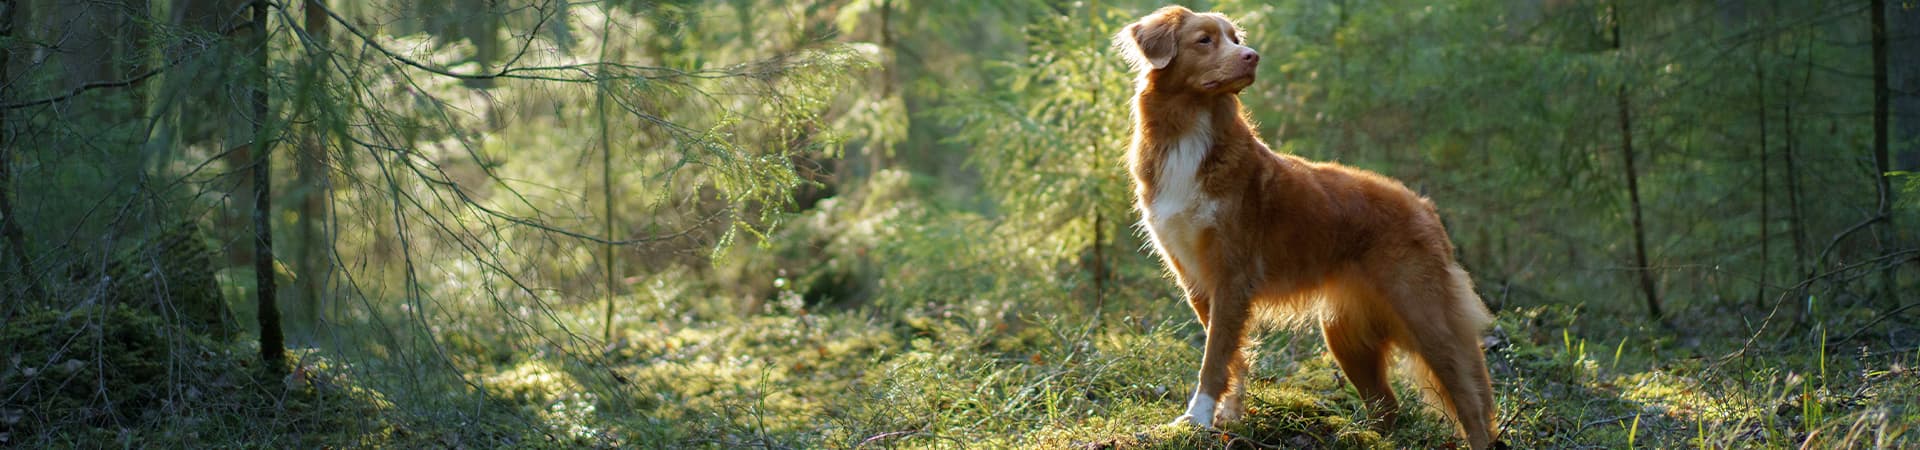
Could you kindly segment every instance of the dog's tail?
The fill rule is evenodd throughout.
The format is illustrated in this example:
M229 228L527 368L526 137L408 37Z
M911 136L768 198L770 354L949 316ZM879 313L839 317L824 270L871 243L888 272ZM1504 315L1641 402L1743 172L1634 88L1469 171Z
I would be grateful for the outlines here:
M1496 407L1480 341L1480 333L1490 322L1490 315L1473 289L1470 277L1455 263L1450 262L1443 277L1440 302L1444 305L1442 317L1408 319L1415 342L1411 342L1411 374L1430 404L1438 405L1475 449L1487 448L1495 436Z

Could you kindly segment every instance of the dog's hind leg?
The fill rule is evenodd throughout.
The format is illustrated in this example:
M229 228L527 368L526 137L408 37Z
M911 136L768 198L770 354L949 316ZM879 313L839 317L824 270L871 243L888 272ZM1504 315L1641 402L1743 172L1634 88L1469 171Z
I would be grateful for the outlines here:
M1415 354L1417 364L1415 374L1421 379L1422 389L1436 399L1474 449L1487 449L1495 437L1494 422L1496 411L1489 377L1480 343L1480 331L1489 319L1465 272L1450 260L1428 270L1412 267L1405 268L1413 276L1403 278L1390 285L1394 304L1407 328L1407 348Z

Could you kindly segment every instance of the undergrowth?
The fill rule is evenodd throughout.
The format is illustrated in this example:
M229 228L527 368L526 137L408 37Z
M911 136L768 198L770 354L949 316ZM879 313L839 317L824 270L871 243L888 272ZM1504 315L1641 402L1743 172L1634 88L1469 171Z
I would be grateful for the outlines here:
M383 441L393 426L381 393L363 390L344 380L328 380L319 375L328 365L312 351L297 354L309 369L286 374L268 369L258 362L256 347L217 341L145 310L117 304L83 306L66 310L31 308L7 320L0 330L0 347L7 348L0 377L0 445L34 448L253 446L286 447L351 446Z
M1147 263L1113 269L1118 275L1095 291L1072 260L999 264L1004 249L980 249L955 229L982 220L904 198L867 201L855 196L832 201L776 237L765 257L739 259L706 275L683 267L633 279L609 325L600 299L517 303L480 295L433 295L373 303L389 308L340 317L281 368L262 367L246 333L222 340L148 309L80 301L68 309L21 308L0 326L0 447L198 447L1017 448L1462 448L1448 424L1406 383L1395 384L1406 410L1396 428L1379 431L1312 331L1270 330L1260 336L1245 421L1212 431L1164 425L1181 412L1202 352L1199 326ZM1499 403L1501 439L1513 448L1896 448L1920 445L1920 378L1913 369L1920 349L1895 347L1912 322L1864 306L1819 305L1800 321L1747 310L1675 301L1672 326L1646 322L1630 312L1589 309L1569 302L1500 298L1485 345ZM228 305L247 318L245 286L229 286ZM831 218L884 217L903 228ZM891 237L926 239L917 251ZM610 327L611 341L580 335ZM1110 303L1084 302L1092 293L1113 298Z
M616 324L624 345L609 347L600 366L531 354L492 360L468 377L483 400L459 422L395 404L419 393L373 391L360 377L371 375L306 350L286 375L262 369L247 346L180 332L155 317L127 307L84 307L66 311L38 310L13 318L3 332L9 354L0 378L5 445L26 447L167 446L496 446L936 448L1458 448L1461 444L1430 407L1416 407L1385 435L1371 429L1365 409L1311 333L1270 332L1261 346L1245 422L1207 431L1162 425L1178 413L1198 365L1197 328L1190 320L1114 317L1091 329L1085 323L1028 315L1005 323L923 310L895 320L856 310L812 312L796 302L757 313L685 321L634 313ZM1911 368L1916 352L1849 352L1862 342L1820 344L1797 335L1746 344L1736 332L1642 330L1636 322L1556 304L1502 309L1488 339L1504 441L1516 448L1800 448L1904 447L1915 444L1917 380ZM1418 405L1413 389L1400 384L1403 403ZM480 335L470 348L505 345ZM583 305L576 318L593 316Z

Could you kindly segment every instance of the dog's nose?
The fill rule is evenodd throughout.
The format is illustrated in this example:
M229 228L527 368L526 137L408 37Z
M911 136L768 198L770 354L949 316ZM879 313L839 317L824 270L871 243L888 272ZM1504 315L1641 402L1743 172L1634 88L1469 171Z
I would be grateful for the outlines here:
M1258 53L1252 50L1246 50L1241 56L1242 60L1249 63L1257 63L1259 59Z

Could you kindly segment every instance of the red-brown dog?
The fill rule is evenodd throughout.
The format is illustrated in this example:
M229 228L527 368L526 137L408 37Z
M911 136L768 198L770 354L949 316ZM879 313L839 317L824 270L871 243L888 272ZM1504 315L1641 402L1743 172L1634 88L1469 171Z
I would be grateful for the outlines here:
M1494 438L1495 406L1478 334L1490 318L1460 265L1434 206L1398 182L1371 172L1274 153L1258 139L1243 113L1236 94L1251 84L1260 55L1242 43L1237 28L1221 13L1196 13L1178 6L1161 9L1120 31L1114 41L1139 73L1133 107L1134 132L1128 160L1140 213L1155 247L1178 280L1207 334L1199 381L1185 414L1174 421L1208 426L1231 421L1241 418L1248 364L1242 350L1247 325L1256 317L1295 323L1318 321L1330 351L1382 427L1391 427L1399 407L1386 377L1392 349L1409 353L1420 382L1475 450L1486 448Z

